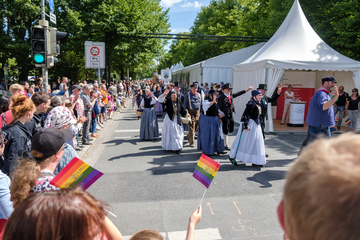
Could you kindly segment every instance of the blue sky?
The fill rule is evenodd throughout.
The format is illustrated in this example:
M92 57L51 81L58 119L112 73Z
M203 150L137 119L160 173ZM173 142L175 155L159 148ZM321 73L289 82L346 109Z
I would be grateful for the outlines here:
M169 15L170 15L171 33L188 32L190 27L192 26L197 14L201 10L201 6L208 6L211 0L196 0L198 1L190 0L161 0L160 5L165 8L170 8Z

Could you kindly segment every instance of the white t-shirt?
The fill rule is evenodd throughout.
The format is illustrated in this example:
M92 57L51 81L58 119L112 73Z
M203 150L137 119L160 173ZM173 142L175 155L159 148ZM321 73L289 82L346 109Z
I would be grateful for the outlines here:
M290 95L288 91L285 91L285 104L290 104L290 102L292 102L294 98L294 92L291 91ZM287 97L291 97L292 98L287 98Z

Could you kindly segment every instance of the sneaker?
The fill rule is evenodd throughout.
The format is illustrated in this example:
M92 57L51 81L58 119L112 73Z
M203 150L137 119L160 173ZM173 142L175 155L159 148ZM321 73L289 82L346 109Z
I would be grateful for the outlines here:
M100 126L96 126L96 129L99 130L102 128Z
M92 136L90 137L97 138L100 136L98 134L94 133L90 135Z
M341 130L341 127L339 126L337 126L337 130Z

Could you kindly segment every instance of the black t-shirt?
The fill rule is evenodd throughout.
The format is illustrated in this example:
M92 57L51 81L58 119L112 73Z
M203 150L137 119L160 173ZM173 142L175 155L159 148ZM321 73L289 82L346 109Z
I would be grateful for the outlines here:
M349 96L348 93L344 92L341 96L338 97L338 101L336 103L337 106L345 106L346 104L346 98L350 97Z
M360 97L357 97L354 101L351 97L350 95L348 98L349 103L348 110L358 110L358 106L360 99Z

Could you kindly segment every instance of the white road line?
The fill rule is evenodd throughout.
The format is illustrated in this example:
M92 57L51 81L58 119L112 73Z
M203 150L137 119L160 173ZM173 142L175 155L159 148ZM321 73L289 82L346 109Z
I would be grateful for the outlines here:
M140 132L140 129L126 129L122 130L115 130L116 133L121 132Z
M133 137L129 136L124 136L126 137L115 137L115 139L131 139Z
M283 144L294 149L299 151L300 147L296 147L292 145L287 142L276 138L272 138L271 140L274 140Z
M115 130L115 133L128 133L135 132L140 133L140 129L124 129L122 130ZM159 131L160 132L163 130L160 128Z
M216 228L208 228L210 229L205 229L195 230L194 239L199 240L220 240L222 239L220 235L219 230ZM187 237L186 236L187 231L177 231L173 232L168 232L168 234L169 240L183 240ZM125 240L129 240L132 236L123 236L122 239ZM166 233L162 232L159 234L162 235L165 240L166 238Z

